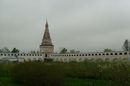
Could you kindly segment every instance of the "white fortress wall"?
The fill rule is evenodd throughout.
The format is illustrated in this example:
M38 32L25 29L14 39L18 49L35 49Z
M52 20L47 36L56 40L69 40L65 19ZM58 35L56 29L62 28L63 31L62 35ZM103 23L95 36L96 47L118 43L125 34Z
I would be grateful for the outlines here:
M21 62L24 61L33 61L40 60L40 61L45 59L43 59L43 55L41 54L33 54L19 53L0 53L0 60L8 60L13 61L17 60Z
M107 60L112 60L117 58L118 59L128 59L129 55L130 57L130 52L119 51L117 52L100 52L88 53L84 53L80 54L82 53L78 54L52 54L51 57L54 61L60 61L64 62L75 61L79 61L77 62L82 61L83 61L87 59L92 60L93 59L94 60L98 59Z
M48 58L52 58L54 62L55 61L66 62L74 61L81 62L79 61L90 60L94 60L98 59L107 60L112 60L117 58L118 59L128 59L129 56L130 58L130 52L120 51L116 52L97 52L87 53L71 54L51 54L51 56L49 57L45 57ZM34 54L18 53L0 53L0 60L7 60L14 61L16 60L20 62L27 61L39 61L37 60L41 61L44 61L44 54Z

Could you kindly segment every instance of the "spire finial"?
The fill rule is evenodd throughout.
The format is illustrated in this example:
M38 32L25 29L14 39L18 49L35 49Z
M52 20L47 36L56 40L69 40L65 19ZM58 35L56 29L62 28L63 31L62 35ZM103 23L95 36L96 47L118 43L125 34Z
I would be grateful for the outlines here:
M48 27L48 22L46 18L46 24L45 25L47 29Z
M46 18L46 23L48 23L48 20Z

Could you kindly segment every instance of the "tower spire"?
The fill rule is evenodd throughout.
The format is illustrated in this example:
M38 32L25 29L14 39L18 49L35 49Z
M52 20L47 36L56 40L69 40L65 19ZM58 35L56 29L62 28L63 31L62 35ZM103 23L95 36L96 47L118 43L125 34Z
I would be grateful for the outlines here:
M41 45L52 45L51 37L50 36L49 29L48 22L46 21L44 34L43 37Z
M48 22L46 18L46 21L45 28L48 28Z
M49 27L47 19L46 18L45 29L43 37L42 42L40 46L40 49L41 53L44 53L46 58L46 55L48 58L48 54L49 54L53 53L54 47L52 43L52 42L49 31Z

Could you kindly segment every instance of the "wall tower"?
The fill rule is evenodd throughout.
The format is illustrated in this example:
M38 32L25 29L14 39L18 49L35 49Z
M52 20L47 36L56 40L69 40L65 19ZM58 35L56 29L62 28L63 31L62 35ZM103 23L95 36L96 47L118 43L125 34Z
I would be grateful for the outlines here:
M49 26L47 21L46 19L45 29L43 37L42 42L40 46L40 53L44 54L45 57L50 57L50 53L51 55L54 51L54 44L53 46L52 42L49 31Z

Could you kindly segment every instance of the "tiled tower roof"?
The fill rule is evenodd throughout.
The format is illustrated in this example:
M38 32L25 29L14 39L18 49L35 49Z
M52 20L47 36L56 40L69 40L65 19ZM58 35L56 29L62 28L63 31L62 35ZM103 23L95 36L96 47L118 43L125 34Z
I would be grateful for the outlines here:
M51 39L49 31L49 30L48 26L49 28L48 23L46 20L45 29L45 30L42 41L41 46L52 46L53 45Z

